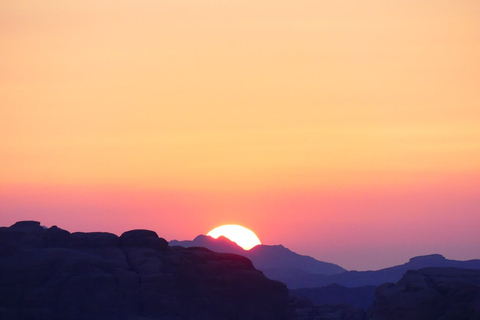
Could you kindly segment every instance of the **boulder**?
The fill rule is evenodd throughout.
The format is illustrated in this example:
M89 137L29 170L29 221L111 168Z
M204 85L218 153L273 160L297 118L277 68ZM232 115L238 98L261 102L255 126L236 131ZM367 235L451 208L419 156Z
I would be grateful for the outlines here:
M41 247L45 246L45 230L40 224L40 222L34 221L22 221L16 223L8 228L0 228L0 247L9 245L12 246L19 246L24 245L37 247Z
M38 221L20 221L13 224L10 228L10 230L20 231L24 232L35 233L42 232L44 229Z
M92 232L90 233L76 232L72 234L72 246L79 248L91 248L114 247L118 247L120 244L119 238L114 234L103 232Z
M70 247L72 244L72 235L68 231L61 229L56 226L53 226L45 231L45 242L46 246L53 247Z
M168 246L168 242L163 238L159 238L157 234L153 231L147 230L133 230L123 233L120 237L120 243L122 247L135 246L147 247L152 248L158 250L166 250Z

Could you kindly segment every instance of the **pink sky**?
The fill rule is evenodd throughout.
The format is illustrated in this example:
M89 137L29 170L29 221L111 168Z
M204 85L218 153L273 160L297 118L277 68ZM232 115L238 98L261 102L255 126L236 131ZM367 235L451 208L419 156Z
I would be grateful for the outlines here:
M37 3L3 0L0 20L0 225L6 226L28 218L75 231L108 231L118 233L135 228L149 228L167 239L189 239L227 222L251 227L265 244L283 244L292 250L353 269L381 268L404 262L414 255L440 253L455 259L479 258L480 174L480 2L472 0L439 3L435 0L390 2L378 0L356 1L212 0L198 1L75 1L47 0Z

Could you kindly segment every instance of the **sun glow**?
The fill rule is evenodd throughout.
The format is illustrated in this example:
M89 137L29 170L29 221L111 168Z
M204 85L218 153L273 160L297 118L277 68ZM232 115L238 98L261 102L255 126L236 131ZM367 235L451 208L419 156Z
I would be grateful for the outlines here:
M254 232L249 229L239 225L222 225L211 230L207 235L216 239L221 236L223 236L236 243L245 250L249 250L257 245L261 244L260 240Z

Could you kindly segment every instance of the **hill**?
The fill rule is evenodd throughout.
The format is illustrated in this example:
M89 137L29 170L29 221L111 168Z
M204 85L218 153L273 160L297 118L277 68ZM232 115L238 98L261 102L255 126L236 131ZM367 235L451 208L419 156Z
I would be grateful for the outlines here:
M233 242L224 237L220 237L217 239L203 235L199 235L193 240L180 241L174 240L169 242L170 246L197 247L204 247L217 252L233 253L242 255L250 259L255 267L264 272L267 277L284 282L290 288L298 288L296 284L298 275L302 275L300 278L312 276L318 276L339 274L347 271L336 264L319 261L309 256L298 254L281 245L258 245L248 251L243 249Z
M244 319L290 319L293 313L288 304L288 290L284 284L267 278L245 257L233 254L219 253L203 248L169 247L167 242L151 230L134 230L123 233L120 237L109 233L71 233L55 226L47 229L40 226L40 222L24 221L7 228L0 228L0 319L49 319L56 320L67 319L80 320L147 319L178 320L182 319L203 320Z
M388 282L396 282L408 271L431 267L450 267L468 269L480 269L480 260L459 261L447 259L441 255L436 254L422 256L411 258L406 264L391 267L374 271L350 271L339 274L323 276L319 275L305 274L296 278L295 288L310 287L320 287L335 283L347 287L357 287L371 285L376 286Z
M376 298L368 313L367 319L374 320L435 320L440 319L445 320L480 319L480 270L464 269L443 267L441 268L426 268L408 271L396 284L391 283L383 284L376 289Z
M267 277L283 282L291 289L324 287L333 284L349 287L376 286L386 282L397 282L406 271L430 267L449 267L473 269L480 269L480 260L460 261L450 260L438 254L422 256L412 258L405 264L373 271L348 271L337 265L330 263L319 261L311 257L298 254L281 245L259 245L248 251L244 250L233 242L223 237L216 239L204 235L200 235L191 241L179 241L175 240L170 242L170 246L197 247L206 247L213 251L240 254L250 259L256 268L264 272Z

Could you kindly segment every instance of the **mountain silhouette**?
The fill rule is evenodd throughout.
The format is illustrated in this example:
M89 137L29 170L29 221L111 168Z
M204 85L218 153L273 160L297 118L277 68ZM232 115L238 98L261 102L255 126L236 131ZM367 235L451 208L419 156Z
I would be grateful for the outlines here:
M250 259L256 268L264 272L267 277L285 283L289 289L312 288L324 287L333 284L337 284L348 288L368 286L376 286L388 282L397 282L407 270L414 270L431 267L450 267L472 269L480 269L480 260L460 261L447 259L440 254L436 254L414 257L404 264L374 271L348 271L337 265L330 263L319 261L311 257L298 254L280 245L258 245L248 251L244 250L235 243L224 237L214 238L199 234L194 240L180 241L174 240L170 242L170 246L198 247L205 247L213 251L240 254Z
M385 320L443 320L480 319L480 270L445 267L439 268L425 268L408 271L396 284L386 283L377 287L373 304L369 309L366 319Z
M193 240L185 240L183 241L173 240L169 242L170 246L195 247L204 247L216 252L240 254L245 256L246 251L234 242L223 236L221 236L216 239L209 236L203 235L199 235Z
M299 289L290 291L296 298L297 313L300 320L317 320L322 319L339 320L461 320L480 319L480 270L445 267L436 267L407 271L397 283L385 283L377 287L371 286L352 288L348 288L337 285L330 285L326 287L311 289ZM430 256L425 258L421 257L417 261L439 258Z
M261 245L247 252L225 238L215 239L203 236L187 242L188 248L178 246L184 242L173 241L171 246L154 232L147 230L130 230L119 236L107 232L71 233L57 227L45 228L35 221L21 221L10 227L0 227L0 319L52 319L97 320L101 319L162 320L222 320L226 319L279 320L314 320L318 319L347 320L377 319L381 320L480 319L480 260L461 261L449 260L439 254L416 257L402 265L375 271L347 271L330 275L310 273L332 265L293 252L280 245L276 246ZM273 264L278 275L288 269L291 276L298 274L315 281L309 285L328 284L314 289L290 290L290 298L286 286L278 281L271 280L255 268L251 260L238 254L213 252L203 246L215 246L218 251L234 250L252 255L252 259L267 269ZM359 283L369 283L369 286L355 287ZM375 289L373 283L383 283Z
M148 320L180 320L184 319L201 320L245 319L260 320L291 320L294 312L289 305L288 290L284 284L270 279L254 267L249 259L235 254L213 252L205 248L193 248L171 247L152 230L134 230L125 232L119 237L111 233L99 232L87 233L79 232L71 233L58 227L44 228L37 221L21 221L10 227L0 227L0 320L30 319L73 320Z
M311 288L324 286L335 283L347 287L357 287L371 285L379 285L388 282L397 282L407 271L433 267L450 267L466 269L480 269L480 260L459 261L447 259L439 254L431 254L433 255L420 256L412 258L406 264L391 267L374 271L350 271L339 274L324 276L309 274L297 277L295 283L290 283L291 288Z
M295 288L295 278L299 275L308 277L313 275L318 276L332 275L346 272L346 270L335 264L320 261L308 256L298 254L281 245L258 245L249 250L244 250L235 243L224 237L220 237L216 239L209 236L199 235L193 240L180 241L174 240L169 242L169 246L197 247L204 247L216 252L233 253L245 256L250 259L255 267L263 272L268 278L285 282L290 289L291 284Z

